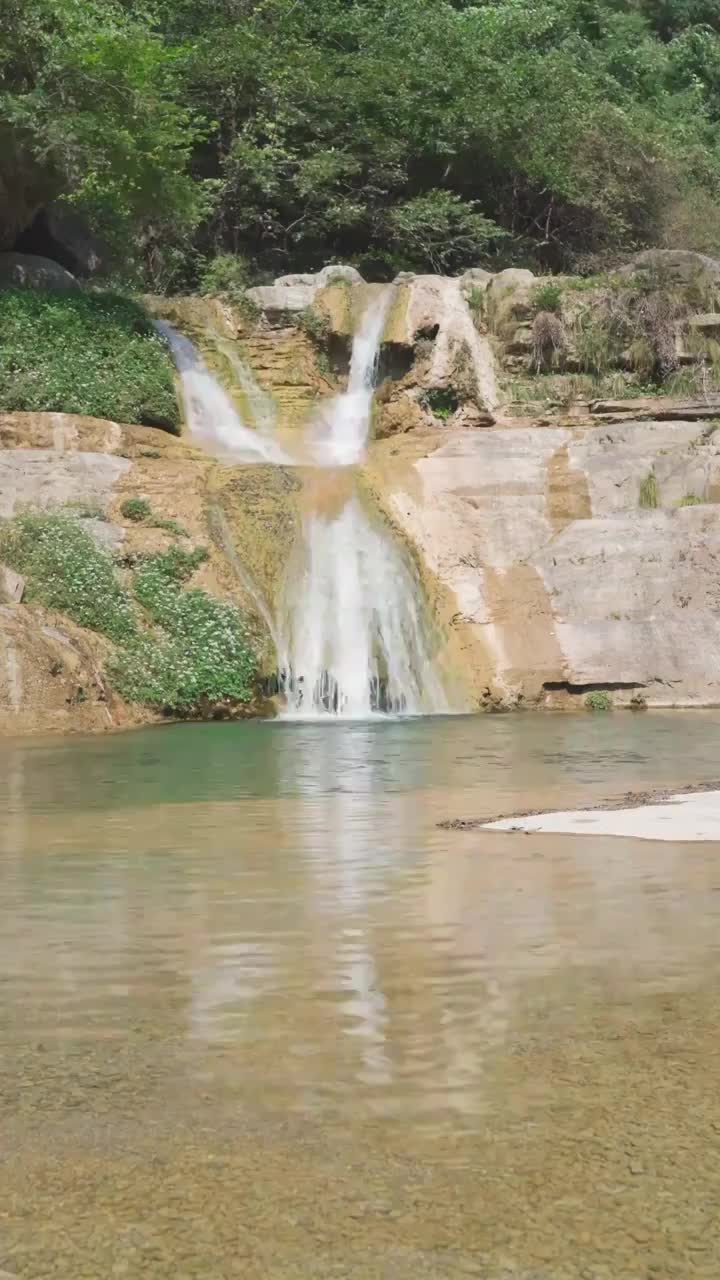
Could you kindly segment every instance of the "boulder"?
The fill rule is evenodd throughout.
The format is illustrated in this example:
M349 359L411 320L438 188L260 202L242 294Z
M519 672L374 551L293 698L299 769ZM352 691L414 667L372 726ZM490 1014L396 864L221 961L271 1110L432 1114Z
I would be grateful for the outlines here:
M17 239L15 248L24 253L48 256L71 272L84 276L96 275L110 264L111 253L109 247L92 232L87 222L78 212L59 201L50 203L40 209L32 221Z
M363 278L357 270L353 266L339 264L326 266L316 277L319 287L324 287L332 283L344 282L352 285L364 283Z
M0 564L0 598L4 598L8 602L16 604L21 602L24 594L26 583L25 578L7 566Z
M247 295L265 315L271 324L281 323L290 315L299 313L312 304L316 290L315 285L278 283L268 286L258 286L247 290Z
M620 275L631 275L640 269L654 270L670 276L679 282L688 283L701 274L720 283L720 261L709 256L689 250L673 249L649 249L635 256L630 262L620 269Z
M504 338L511 338L516 326L529 320L532 314L531 297L532 290L537 282L533 273L529 270L509 268L492 277L487 287L487 312L488 320L493 332Z
M78 288L78 284L74 276L58 263L51 259L39 256L12 252L0 254L0 288L30 288L56 290L70 290Z
M278 277L272 285L255 287L247 290L247 295L264 314L271 325L282 325L289 315L295 315L312 305L318 293L335 284L363 285L363 278L354 267L342 265L330 265L315 273L297 273Z
M463 287L467 289L472 287L479 288L487 288L494 277L491 273L481 268L471 268L460 276L460 282Z

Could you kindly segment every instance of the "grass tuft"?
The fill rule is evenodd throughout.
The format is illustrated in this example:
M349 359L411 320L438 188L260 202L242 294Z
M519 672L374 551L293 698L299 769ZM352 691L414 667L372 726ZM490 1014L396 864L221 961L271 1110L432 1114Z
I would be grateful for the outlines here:
M658 493L656 477L652 471L641 481L639 495L639 506L643 509L654 509L658 507Z

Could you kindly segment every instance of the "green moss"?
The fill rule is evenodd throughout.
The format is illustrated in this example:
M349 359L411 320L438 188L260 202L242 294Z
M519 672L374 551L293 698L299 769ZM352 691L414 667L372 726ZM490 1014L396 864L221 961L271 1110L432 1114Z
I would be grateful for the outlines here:
M174 386L174 369L164 341L156 333L144 309L130 299L109 293L0 290L0 410L53 411L154 425L178 432L180 417Z
M451 387L446 388L432 388L424 392L421 397L420 403L429 410L436 418L445 421L457 410L459 402L457 394Z
M585 707L590 711L596 713L603 713L611 711L613 706L611 698L608 692L600 690L596 690L587 694L585 701Z
M658 493L656 477L652 471L641 482L639 494L639 506L644 509L655 509L658 505Z

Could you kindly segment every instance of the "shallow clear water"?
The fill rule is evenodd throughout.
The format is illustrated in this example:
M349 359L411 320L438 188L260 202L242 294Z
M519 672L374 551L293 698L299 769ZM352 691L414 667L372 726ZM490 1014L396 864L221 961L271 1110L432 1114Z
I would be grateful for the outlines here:
M719 847L441 830L438 821L593 800L635 789L714 779L720 757L720 715L675 713L597 717L514 716L393 721L185 726L89 740L3 743L0 846L0 1269L26 1277L328 1277L596 1278L717 1276L720 1132L718 1012L720 925Z

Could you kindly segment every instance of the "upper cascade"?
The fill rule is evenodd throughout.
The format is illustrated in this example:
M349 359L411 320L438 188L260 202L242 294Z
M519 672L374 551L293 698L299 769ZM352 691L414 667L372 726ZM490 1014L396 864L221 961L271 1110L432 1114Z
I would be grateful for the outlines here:
M181 380L187 420L191 435L208 447L230 457L233 461L283 463L291 461L276 441L268 434L248 428L243 423L233 402L203 361L192 342L165 321L157 320L155 324L157 330L166 340L172 352Z
M387 285L370 302L361 318L353 343L347 389L340 395L318 416L311 442L311 455L314 462L321 466L348 466L360 461L366 449L381 340L395 287Z

